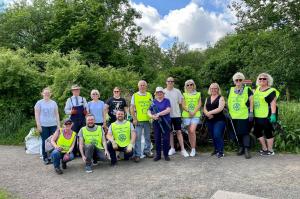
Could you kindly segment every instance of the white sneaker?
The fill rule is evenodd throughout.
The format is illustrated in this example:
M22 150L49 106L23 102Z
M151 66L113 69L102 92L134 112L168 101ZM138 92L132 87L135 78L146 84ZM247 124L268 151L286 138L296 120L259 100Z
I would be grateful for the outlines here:
M171 148L168 153L169 156L174 155L176 152L174 148Z
M195 149L192 149L190 155L192 157L193 157L197 154L196 153Z
M182 150L181 153L181 155L185 157L189 157L189 155L186 150Z

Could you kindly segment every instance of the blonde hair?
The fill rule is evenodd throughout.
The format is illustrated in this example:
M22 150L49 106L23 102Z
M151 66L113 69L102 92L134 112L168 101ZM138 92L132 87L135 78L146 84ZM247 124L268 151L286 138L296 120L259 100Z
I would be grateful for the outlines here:
M141 80L138 82L138 86L140 86L141 83L145 83L146 87L147 86L147 82L145 80Z
M100 96L100 92L96 89L93 89L90 94L92 96L93 93L95 93L99 96Z
M210 95L211 95L211 91L210 90L212 86L216 86L218 89L218 94L221 95L221 89L218 83L213 83L209 86L208 93Z
M43 88L43 89L41 93L42 96L44 92L45 91L47 91L45 90L49 91L50 95L51 93L51 88L50 87L47 87Z
M196 85L194 81L195 80L190 79L186 81L185 84L184 88L184 92L187 92L187 85L191 83L195 86L192 87L194 87L194 91L196 91Z
M234 80L240 79L244 80L245 78L244 74L240 72L238 72L234 74L232 78L233 80L234 83L236 81Z
M262 73L260 74L259 74L256 81L256 85L259 86L259 78L264 77L268 78L267 79L268 86L271 87L273 84L273 79L271 75L267 73Z
M121 93L121 89L118 87L113 87L115 88L112 90L118 89Z

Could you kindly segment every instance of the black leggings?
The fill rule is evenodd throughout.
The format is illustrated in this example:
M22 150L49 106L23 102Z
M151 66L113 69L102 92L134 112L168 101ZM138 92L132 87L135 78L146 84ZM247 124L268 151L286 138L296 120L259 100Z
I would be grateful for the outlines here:
M268 118L255 118L254 130L254 134L256 137L257 138L263 137L264 134L266 138L266 139L270 139L274 137L274 133L273 135L274 130L271 123L270 122Z

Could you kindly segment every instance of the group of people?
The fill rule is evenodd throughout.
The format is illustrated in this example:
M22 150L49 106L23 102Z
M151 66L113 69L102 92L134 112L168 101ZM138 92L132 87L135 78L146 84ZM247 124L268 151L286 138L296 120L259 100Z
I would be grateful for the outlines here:
M244 75L238 71L233 77L234 86L230 90L227 104L221 93L220 86L216 83L212 83L207 91L209 95L205 100L202 113L202 104L201 93L196 90L196 83L192 80L186 80L184 87L184 93L174 87L174 77L169 77L166 81L166 88L156 87L154 94L155 98L147 90L147 82L143 80L138 81L138 91L132 95L129 109L125 99L121 97L121 90L117 86L113 90L113 97L109 98L105 103L99 99L100 95L98 90L91 90L91 101L87 102L85 98L80 96L80 87L76 85L71 86L72 96L67 100L64 111L69 117L64 122L61 129L57 103L51 99L51 89L45 88L42 92L43 99L39 100L35 106L35 116L37 128L41 132L43 161L48 165L52 160L56 173L63 174L62 169L67 169L67 162L80 155L85 164L85 169L88 173L92 172L92 165L96 165L98 161L110 159L111 165L115 166L118 160L116 152L124 152L124 159L139 162L142 157L153 158L154 161L159 161L162 156L166 161L170 161L170 156L176 153L174 145L174 133L176 134L182 157L196 156L196 129L202 114L204 114L208 129L213 141L214 149L212 154L221 159L224 155L224 145L223 136L226 124L226 118L230 120L239 145L238 155L245 155L245 159L251 158L250 151L250 130L254 122L254 134L260 142L262 147L260 153L262 155L274 155L273 146L274 139L272 123L277 121L277 110L276 103L279 93L276 89L272 88L273 80L269 74L263 73L257 77L257 87L254 91L243 83L245 79ZM185 148L182 132L182 123L188 130L188 136L191 149L189 154ZM49 157L45 150L45 140L54 133L51 140L54 149ZM150 138L151 122L153 127L156 152L155 157L151 151L151 142ZM146 140L142 148L142 134Z

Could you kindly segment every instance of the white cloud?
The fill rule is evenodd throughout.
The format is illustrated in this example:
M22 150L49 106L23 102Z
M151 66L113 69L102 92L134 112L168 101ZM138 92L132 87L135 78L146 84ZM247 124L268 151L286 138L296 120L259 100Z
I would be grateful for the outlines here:
M177 37L179 41L189 44L190 48L206 48L208 42L209 43L213 44L228 33L233 31L234 28L231 24L235 19L232 13L225 7L223 13L219 13L209 12L199 5L201 0L193 0L185 7L180 9L172 10L165 16L161 17L156 9L150 6L146 6L143 4L139 4L131 3L134 8L142 14L142 19L138 19L136 23L143 28L142 33L144 35L151 35L157 37L160 44L161 44L168 39ZM225 6L218 0L214 2L220 6Z

